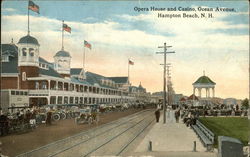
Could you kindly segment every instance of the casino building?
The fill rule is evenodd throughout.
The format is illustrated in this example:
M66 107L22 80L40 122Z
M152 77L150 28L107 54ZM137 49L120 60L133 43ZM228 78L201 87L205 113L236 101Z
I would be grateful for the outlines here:
M49 104L84 104L107 103L112 103L136 101L136 95L138 90L141 93L147 92L140 86L137 90L131 90L131 86L128 80L128 77L108 77L90 72L86 72L81 68L71 68L71 54L63 49L54 54L54 63L51 63L39 56L39 49L40 45L37 39L29 35L28 35L21 38L16 44L12 42L8 44L1 44L1 51L2 52L1 59L1 108L24 106L32 106L34 105L39 106ZM138 87L132 86L135 89Z

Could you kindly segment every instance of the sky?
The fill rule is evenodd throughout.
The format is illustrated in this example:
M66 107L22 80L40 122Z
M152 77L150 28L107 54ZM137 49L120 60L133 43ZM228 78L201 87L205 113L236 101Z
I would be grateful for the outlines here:
M163 56L155 53L162 50L157 47L162 46L165 42L172 47L167 51L175 51L175 53L167 55L167 62L171 64L171 76L175 92L190 96L193 91L192 83L196 81L203 73L216 83L215 92L216 97L227 98L232 97L240 99L248 97L249 77L248 69L249 65L249 6L247 1L188 1L83 1L34 1L40 8L40 14L30 11L30 26L31 36L35 37L40 44L40 56L51 62L54 62L53 56L62 48L61 39L62 20L73 29L71 33L64 32L64 49L72 55L71 67L76 68L81 68L83 63L84 40L88 41L92 46L91 50L85 48L86 56L86 60L85 64L86 70L106 76L128 76L128 58L135 63L129 67L130 71L130 82L137 87L140 83L150 92L162 91L163 85L163 67L159 64L163 64ZM27 34L27 1L2 1L1 24L1 43L10 43L12 38L16 44L19 39ZM186 13L191 14L212 13L214 18L158 18L158 13L169 14L181 14ZM149 7L175 8L195 8L197 11L137 11L137 8L151 8ZM198 7L207 8L214 8L218 7L229 8L234 8L234 12L211 11L213 12L198 11Z

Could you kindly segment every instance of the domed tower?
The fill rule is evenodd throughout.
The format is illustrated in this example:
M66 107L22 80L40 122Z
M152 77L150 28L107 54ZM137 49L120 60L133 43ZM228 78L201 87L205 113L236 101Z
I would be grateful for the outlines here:
M55 54L54 58L55 66L55 70L64 77L70 77L70 69L71 57L69 53L69 52L62 50L60 51L59 51Z
M18 59L19 79L19 85L20 89L31 89L35 88L34 82L30 81L27 81L27 78L30 77L38 77L39 75L39 46L40 46L36 38L33 37L29 35L22 37L17 44L18 48Z

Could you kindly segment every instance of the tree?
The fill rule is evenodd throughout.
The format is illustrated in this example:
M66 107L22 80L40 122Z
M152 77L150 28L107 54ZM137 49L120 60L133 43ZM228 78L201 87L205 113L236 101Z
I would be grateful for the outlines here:
M246 97L242 102L241 104L243 108L248 109L249 107L249 101Z

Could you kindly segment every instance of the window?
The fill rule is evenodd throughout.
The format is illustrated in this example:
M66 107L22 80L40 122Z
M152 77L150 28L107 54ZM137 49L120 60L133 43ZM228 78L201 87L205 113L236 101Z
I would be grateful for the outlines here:
M15 95L15 91L11 91L11 95Z
M16 95L19 95L19 91L16 91Z
M44 63L39 63L39 67L43 69L48 70L48 65Z
M9 56L7 55L3 55L2 58L2 62L9 62Z
M47 86L46 82L42 82L42 89L47 89Z
M22 81L26 81L26 72L23 72L22 75Z
M28 92L24 92L24 95L28 95Z
M20 95L23 95L23 91L20 91Z
M34 55L34 49L33 48L29 48L29 53L32 58Z
M35 89L39 89L39 82L35 82Z
M22 48L22 54L23 56L27 56L26 48Z

